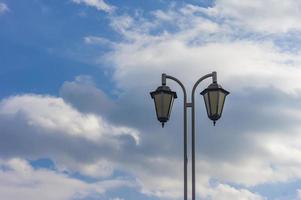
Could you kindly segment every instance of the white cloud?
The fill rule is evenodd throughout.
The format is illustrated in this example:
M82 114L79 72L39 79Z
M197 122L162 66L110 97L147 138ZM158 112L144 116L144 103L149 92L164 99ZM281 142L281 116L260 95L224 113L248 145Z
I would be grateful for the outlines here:
M182 176L178 173L183 171L179 166L180 161L168 159L162 157L162 158L149 159L154 163L160 167L161 172L157 171L153 169L148 170L144 169L138 169L134 167L131 171L135 171L135 174L141 186L141 192L147 195L159 197L161 199L181 199L183 194L183 180ZM196 185L196 191L198 198L206 199L221 200L235 199L250 200L264 200L265 198L244 188L239 189L235 188L230 185L217 182L215 184L211 184L210 181L211 177L216 177L218 169L222 171L223 166L217 164L216 168L218 168L216 172L211 174L207 172L205 167L197 165L197 169L201 169L201 172L197 170ZM207 162L206 163L209 167L213 167L213 163ZM238 172L238 176L244 174ZM188 196L190 197L191 194L189 192ZM191 180L189 178L189 185ZM233 173L227 173L233 175Z
M301 190L299 188L297 191L297 198L294 200L300 200L301 198Z
M112 100L101 90L95 87L95 84L91 77L82 75L76 77L74 81L65 81L60 90L60 96L67 102L71 104L75 107L81 112L88 113L95 113L104 116L112 109L116 106Z
M114 46L116 49L105 57L116 66L115 70L114 77L118 85L123 89L135 87L135 82L131 81L134 77L146 86L150 86L154 79L147 79L144 74L160 75L163 71L178 76L183 76L188 77L186 83L197 78L201 74L208 73L215 70L220 74L219 80L229 87L237 89L247 87L252 81L252 86L261 87L271 86L279 88L283 91L291 93L300 89L300 66L301 63L299 51L294 53L290 52L284 52L276 45L272 39L263 39L243 37L236 39L238 32L227 23L221 24L217 23L214 19L208 19L202 15L204 8L189 5L178 8L169 8L169 10L158 10L153 12L155 19L146 19L141 16L139 17L122 16L112 17L112 27L124 37L125 42ZM293 85L288 83L288 78L297 84ZM176 31L172 28L164 28L174 26Z
M62 98L48 96L36 95L28 95L16 96L5 99L0 102L0 114L10 116L15 116L19 115L23 116L29 126L31 126L44 129L44 131L49 131L54 133L59 132L74 136L85 138L94 141L100 141L106 137L125 135L131 135L138 145L139 141L139 135L138 131L127 127L117 126L112 125L100 116L97 116L93 114L82 114L71 106L64 102Z
M109 190L121 187L133 187L134 183L127 180L109 180L92 183L87 183L83 181L70 177L65 174L59 173L58 172L45 169L33 169L29 163L25 160L17 158L14 158L6 161L1 159L0 166L0 192L1 198L18 200L25 199L37 200L41 199L50 200L70 200L75 198L102 197L100 196Z
M266 199L257 194L251 193L250 191L243 189L236 189L228 185L223 184L219 184L219 185L212 190L211 190L209 195L210 199L223 200L231 200L235 199L244 200L263 200Z
M111 46L115 45L115 43L107 39L102 37L91 36L87 36L85 37L84 38L84 42L87 44L100 45L107 46L111 47Z
M300 17L301 5L300 1L290 0L283 1L273 0L247 0L243 1L235 0L217 0L214 7L207 10L207 13L215 14L221 18L225 18L227 23L233 24L235 26L242 26L244 29L254 31L268 33L285 33L289 31L301 30L301 26L299 22Z
M117 197L115 198L109 199L112 200L125 200L122 198Z
M110 12L114 11L115 7L108 4L103 0L71 0L74 2L78 4L83 3L89 6L94 7L99 10L105 11L110 13Z
M218 71L219 80L232 89L241 89L249 86L251 82L253 87L261 87L272 86L280 89L285 92L293 92L301 88L300 75L301 71L299 54L287 53L280 50L269 41L260 43L248 40L208 42L198 45L192 45L188 42L194 38L184 39L179 35L162 35L159 37L153 37L149 35L137 36L134 41L130 43L120 44L107 58L115 64L116 68L114 77L118 85L123 89L131 88L135 87L134 77L147 87L154 82L153 76L160 76L160 73L165 72L182 78L188 85L192 85L192 80L196 80L200 75L214 71ZM300 84L291 85L288 81L288 79ZM147 78L145 74L152 75ZM132 37L136 34L131 34Z
M4 13L8 11L9 11L9 10L8 6L4 3L1 3L0 1L0 14Z
M77 171L83 174L93 177L110 177L115 169L120 170L134 175L137 179L142 193L149 195L159 196L162 199L177 199L182 197L182 179L180 173L182 167L178 167L181 160L177 158L171 159L174 155L166 155L164 151L176 146L175 142L180 138L173 140L167 140L162 138L162 134L155 129L149 134L147 132L143 135L143 147L141 144L139 149L127 146L116 151L107 147L104 154L101 150L89 149L81 140L80 145L84 147L80 150L86 157L87 153L92 158L97 155L92 161L83 161L77 158L77 150L72 155L61 157L59 156L67 154L66 150L61 149L56 146L51 148L57 149L54 156L52 150L47 147L47 139L39 141L47 150L46 156L50 156L56 161L59 171ZM23 95L18 101L24 107L30 107L32 112L27 111L15 106L15 103L6 103L6 101L13 102L8 99L2 101L1 110L6 117L13 116L23 119L27 115L34 115L39 116L41 111L51 105L57 105L57 103L49 103L51 98L58 100L59 98L41 96L35 95L30 97L35 99L31 105L27 104L25 100L28 95ZM210 171L202 166L202 173L198 179L198 191L200 195L213 195L211 190L216 190L207 185L210 179L208 175L216 177L218 172L222 170L220 178L235 181L240 180L228 178L234 175L228 172L234 171L238 173L237 176L238 177L250 171L239 171L235 168L235 164L242 165L238 163L234 163L232 167L227 171L225 167L218 164L216 168L212 167L213 163L209 161L206 163L208 168L215 169ZM67 140L62 137L64 145L73 151L75 147L79 148L71 139L75 136L71 134L66 134L72 137ZM47 126L38 128L39 134L47 134ZM47 102L46 106L40 106L40 102L44 97ZM42 147L38 148L33 144L33 150L37 148L39 152L43 152ZM34 138L29 133L24 137ZM22 133L25 134L29 132L23 128ZM148 139L154 140L147 145ZM85 78L86 82L90 83L90 79ZM97 144L98 147L106 144L101 143L101 145ZM18 99L18 97L14 97L10 99ZM12 126L18 126L17 122ZM151 155L148 151L154 151ZM5 127L0 130L6 131ZM162 154L159 158L157 153ZM71 119L73 115L68 115ZM10 135L15 133L10 131ZM245 176L240 178L245 180ZM52 113L51 110L46 113ZM33 127L35 131L37 127ZM253 162L251 167L254 167ZM65 109L61 109L63 112ZM36 109L40 112L35 111ZM146 137L148 134L149 138ZM148 149L153 148L154 150ZM61 130L56 130L60 132ZM250 176L255 176L251 174Z

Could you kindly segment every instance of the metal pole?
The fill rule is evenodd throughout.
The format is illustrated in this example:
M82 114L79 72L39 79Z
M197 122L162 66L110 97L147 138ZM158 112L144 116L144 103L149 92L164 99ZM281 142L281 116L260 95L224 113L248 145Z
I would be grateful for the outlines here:
M187 147L187 140L188 136L187 131L187 105L188 107L187 100L187 95L186 90L184 86L177 78L164 74L162 74L162 85L166 85L166 79L170 79L178 83L181 87L183 91L184 99L184 104L183 108L184 114L183 118L184 118L184 156L184 200L187 200L187 192L188 194L187 185L187 166L188 162Z
M212 72L212 73L206 75L200 78L194 85L192 91L191 97L192 105L191 104L192 108L191 114L192 114L191 118L192 122L192 135L191 139L192 145L192 200L195 200L195 91L200 82L206 79L207 78L212 77L214 82L215 80L216 82L216 72Z

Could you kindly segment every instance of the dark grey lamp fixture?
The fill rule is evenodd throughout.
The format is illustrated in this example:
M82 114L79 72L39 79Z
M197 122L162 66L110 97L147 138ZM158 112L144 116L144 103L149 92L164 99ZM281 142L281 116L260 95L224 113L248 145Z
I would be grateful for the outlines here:
M188 180L187 173L188 160L187 147L188 136L187 131L187 109L191 107L191 161L192 173L191 177L192 183L192 200L195 200L196 196L195 185L195 92L198 85L204 80L211 77L213 82L206 89L201 92L204 98L207 113L208 117L212 120L215 126L216 121L221 117L224 105L225 99L229 92L225 90L219 85L217 83L217 75L216 71L211 73L207 74L197 80L193 87L191 95L191 102L187 102L187 95L186 90L183 84L176 78L170 75L162 74L162 86L158 87L156 90L150 93L151 96L154 100L157 118L161 122L163 128L165 123L169 120L171 112L174 99L177 98L177 94L169 88L166 84L166 80L169 79L174 81L179 84L182 89L184 98L183 101L184 137L184 200L187 200L188 196L187 187L188 189L187 180Z
M178 97L177 96L176 92L171 91L169 87L165 85L161 85L163 86L160 86L154 91L150 93L152 98L154 99L155 106L157 118L162 124L162 127L164 127L164 123L168 121L170 116L171 111L174 99Z
M214 82L205 89L199 94L203 95L208 116L213 122L215 126L216 121L221 117L225 100L227 95L229 94L229 92L225 90L219 85L218 86L217 82Z

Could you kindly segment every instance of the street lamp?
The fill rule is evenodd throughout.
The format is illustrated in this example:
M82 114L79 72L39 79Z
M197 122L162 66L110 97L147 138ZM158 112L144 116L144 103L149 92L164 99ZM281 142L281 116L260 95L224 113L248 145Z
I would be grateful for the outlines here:
M221 117L223 109L225 99L229 92L223 89L217 82L217 75L215 71L211 73L206 75L197 80L193 87L191 95L191 103L187 101L187 95L186 90L183 84L175 77L164 74L162 74L162 86L159 87L154 91L150 93L151 96L154 100L157 118L162 124L162 128L169 119L174 99L177 98L177 94L169 88L166 84L166 80L170 79L178 83L181 87L183 91L184 99L183 103L184 115L184 200L187 200L187 166L188 162L187 149L187 108L191 108L192 137L191 138L192 146L191 144L192 152L192 200L195 200L195 96L195 91L200 82L212 76L212 83L204 90L199 94L203 95L204 100L208 117L212 120L215 126L216 121Z

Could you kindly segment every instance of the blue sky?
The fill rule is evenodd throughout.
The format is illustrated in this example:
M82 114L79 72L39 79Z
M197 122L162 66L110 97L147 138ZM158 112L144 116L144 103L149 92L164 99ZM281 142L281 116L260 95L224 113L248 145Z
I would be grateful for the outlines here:
M54 0L50 1L34 0L23 1L11 0L0 0L0 195L2 199L89 200L99 199L106 200L174 200L183 198L182 132L181 91L174 83L168 82L169 86L178 93L179 97L175 103L170 120L163 130L157 121L149 93L160 84L160 75L164 72L179 78L190 90L195 80L207 73L217 70L219 83L231 93L226 102L223 116L214 128L206 115L202 98L197 96L197 197L203 200L301 200L301 102L301 61L300 57L301 3L293 0L282 1L274 0L203 0L178 1L160 0L145 1L81 0ZM211 82L208 81L198 88L199 92Z

